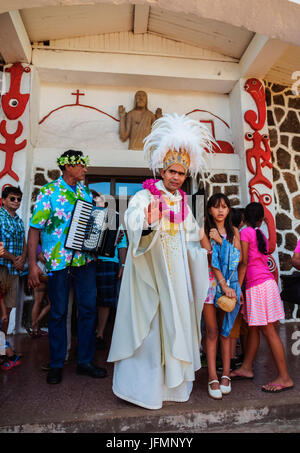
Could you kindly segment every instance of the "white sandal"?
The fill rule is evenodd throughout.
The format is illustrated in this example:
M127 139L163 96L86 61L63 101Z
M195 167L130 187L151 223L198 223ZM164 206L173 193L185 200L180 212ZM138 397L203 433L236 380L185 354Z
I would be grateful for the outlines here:
M221 381L224 377L225 378L229 380L229 385L227 386L220 384L220 387L221 393L225 395L230 393L231 391L231 379L227 376L223 375L221 378Z
M220 389L211 389L210 385L213 383L219 383L219 381L217 380L210 380L212 381L208 382L208 390L209 396L213 398L214 399L222 399L222 393Z

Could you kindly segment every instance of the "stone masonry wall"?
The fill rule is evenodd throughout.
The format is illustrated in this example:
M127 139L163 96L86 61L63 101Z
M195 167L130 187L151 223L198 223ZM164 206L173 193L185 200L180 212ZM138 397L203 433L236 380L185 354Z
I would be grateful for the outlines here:
M30 209L31 213L32 213L35 201L38 194L42 186L58 178L61 174L60 170L56 169L50 170L43 169L45 168L36 167L34 171L34 177L33 188L31 196L31 205Z
M280 268L281 274L289 274L296 270L292 268L291 259L293 252L300 237L300 97L294 95L292 91L287 87L269 82L265 82L267 111L270 141L270 145L272 152L274 200L275 204L275 217L277 232L277 243L279 254Z
M240 179L239 172L233 171L216 172L212 171L209 175L205 175L205 187L206 195L207 199L212 195L220 192L225 194L229 199L231 203L231 206L235 207L240 206ZM200 188L204 184L200 182Z

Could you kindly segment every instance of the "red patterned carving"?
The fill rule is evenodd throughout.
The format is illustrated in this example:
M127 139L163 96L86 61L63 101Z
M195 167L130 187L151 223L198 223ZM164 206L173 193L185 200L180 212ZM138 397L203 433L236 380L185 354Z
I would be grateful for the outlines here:
M266 114L265 93L263 85L258 79L251 78L246 81L244 88L252 97L256 104L258 115L252 109L245 112L244 118L254 131L254 133L246 133L245 138L249 141L253 140L253 147L246 151L246 161L248 169L254 176L249 182L249 188L250 188L257 184L262 184L271 189L273 184L263 175L262 168L267 167L272 168L272 163L270 162L271 152L268 142L269 138L266 134L261 135L259 131L264 127L266 119ZM253 167L252 160L253 158L255 162L255 168Z
M246 82L244 87L247 92L251 95L255 102L257 108L258 114L258 118L256 112L252 110L247 111L244 116L245 121L249 124L252 129L256 131L262 129L265 124L266 118L265 90L261 82L257 79L253 78L249 78Z
M217 145L213 143L213 152L217 153L232 154L234 153L234 150L232 146L229 142L221 140L217 140L216 141ZM211 114L213 116L219 120L229 129L230 129L229 125L223 119L216 115L206 110L195 109L190 112L189 112L185 115L188 115L195 112L203 112ZM208 123L211 125L212 135L215 139L216 139L215 134L214 120L200 120L200 122L204 123Z
M11 134L7 132L6 124L6 120L2 120L0 124L0 134L5 138L5 143L0 143L0 149L6 153L5 158L5 162L3 170L0 173L0 178L7 174L17 181L19 181L19 177L12 169L12 165L15 152L17 152L25 148L27 141L25 138L21 143L17 144L16 139L20 137L23 131L23 125L19 120L18 123L17 130Z
M273 274L278 284L278 269L275 261L273 257L271 256L274 252L276 248L277 237L276 232L276 227L275 223L274 218L271 212L267 207L272 203L272 199L271 195L267 193L265 194L260 194L256 188L250 188L250 196L251 202L255 201L259 202L263 205L264 209L265 221L268 230L269 252L268 264L270 270Z
M250 188L257 184L262 184L266 186L271 189L272 188L272 184L263 174L261 169L265 167L272 168L272 164L270 161L271 155L271 151L268 142L269 138L267 134L261 135L257 130L253 133L246 133L245 139L249 141L253 140L253 147L248 149L246 152L246 161L248 169L254 176L249 182L249 188ZM253 167L252 162L253 158L255 162L255 168ZM262 147L263 144L264 150Z
M10 72L11 76L10 84L10 88L8 92L2 96L1 101L3 110L8 119L13 120L18 119L24 112L29 99L30 94L23 94L20 92L21 84L22 77L24 72L29 72L32 70L28 67L23 67L21 63L15 63L10 67L5 69L5 72Z
M276 227L273 215L267 207L272 203L272 197L269 193L261 194L254 186L260 184L264 185L272 190L272 182L264 176L263 171L264 167L272 168L271 157L271 151L269 145L269 138L267 134L262 135L259 131L264 127L266 119L266 115L265 92L262 84L258 79L251 78L246 81L244 88L252 97L255 102L258 114L252 110L245 111L244 119L254 131L245 134L245 139L253 142L253 146L246 151L246 161L248 170L255 176L248 183L251 202L256 201L260 202L264 208L265 222L268 228L269 250L268 265L278 284L278 268L275 260L271 255L275 252L277 239L276 232ZM255 163L255 169L253 165L253 159Z

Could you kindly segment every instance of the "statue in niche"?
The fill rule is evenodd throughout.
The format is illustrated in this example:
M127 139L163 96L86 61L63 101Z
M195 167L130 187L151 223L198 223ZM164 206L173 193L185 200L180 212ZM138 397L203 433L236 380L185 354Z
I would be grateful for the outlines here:
M147 104L148 102L147 93L143 91L136 91L135 98L134 108L127 113L123 105L119 105L119 116L120 120L119 135L122 142L126 141L129 137L129 144L128 149L135 150L143 150L143 140L151 131L151 127L154 121L162 116L162 109L158 107L154 115L150 110L148 110Z

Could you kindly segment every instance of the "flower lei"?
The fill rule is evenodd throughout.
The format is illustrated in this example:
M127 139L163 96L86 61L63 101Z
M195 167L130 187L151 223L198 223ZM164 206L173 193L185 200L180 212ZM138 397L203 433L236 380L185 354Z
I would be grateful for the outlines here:
M58 158L57 157L57 162L58 166L71 165L73 166L79 164L86 166L89 164L89 156L83 157L85 156L66 156Z
M143 188L148 190L154 197L158 197L160 201L159 205L159 209L163 216L168 218L170 222L178 224L184 221L188 214L187 197L185 192L180 189L177 189L182 197L180 211L176 214L171 210L169 208L166 202L160 192L155 185L159 180L157 179L149 179L143 182Z

